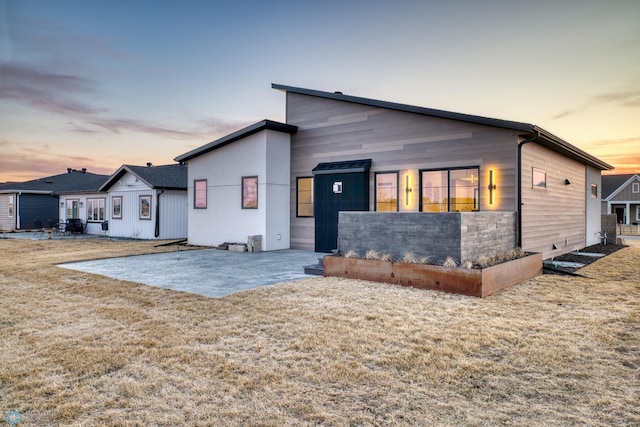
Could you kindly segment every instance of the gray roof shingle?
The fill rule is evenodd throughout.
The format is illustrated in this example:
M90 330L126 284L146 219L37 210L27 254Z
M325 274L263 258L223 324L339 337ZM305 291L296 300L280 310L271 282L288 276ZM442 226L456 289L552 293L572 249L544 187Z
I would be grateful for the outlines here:
M86 172L86 170L75 170L69 169L67 173L51 176L23 182L15 182L0 184L0 193L23 192L58 194L77 192L97 192L99 189L109 177L108 175L103 175Z
M152 189L160 189L186 190L188 181L187 166L183 164L170 164L172 165L146 166L123 165L101 186L100 191L106 191L126 173L130 173L136 176Z

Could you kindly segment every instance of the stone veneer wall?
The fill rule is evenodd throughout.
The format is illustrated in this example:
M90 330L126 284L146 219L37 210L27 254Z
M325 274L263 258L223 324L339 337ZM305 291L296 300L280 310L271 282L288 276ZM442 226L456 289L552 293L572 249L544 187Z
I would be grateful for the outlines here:
M343 255L353 250L362 258L368 250L374 250L380 253L389 254L395 259L400 259L409 251L420 257L430 256L433 262L440 262L450 256L458 262L468 260L475 261L479 256L508 252L516 247L516 212L480 212L446 213L406 212L339 212L338 249Z

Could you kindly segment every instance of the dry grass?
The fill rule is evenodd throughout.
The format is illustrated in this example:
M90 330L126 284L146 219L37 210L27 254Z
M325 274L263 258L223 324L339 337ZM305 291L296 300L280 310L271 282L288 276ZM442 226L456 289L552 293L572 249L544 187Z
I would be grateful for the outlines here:
M331 278L308 279L213 299L57 268L53 263L172 249L154 248L148 243L93 241L40 241L0 240L0 340L0 416L13 409L21 412L25 425L406 425L630 426L640 424L640 248L624 249L579 271L589 279L546 274L484 300L371 282Z

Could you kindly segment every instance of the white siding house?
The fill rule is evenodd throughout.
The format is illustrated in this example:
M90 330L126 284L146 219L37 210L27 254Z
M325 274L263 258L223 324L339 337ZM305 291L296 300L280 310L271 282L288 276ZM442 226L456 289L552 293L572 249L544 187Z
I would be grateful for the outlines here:
M189 224L188 240L190 244L216 246L225 243L247 243L249 236L262 236L262 251L290 248L289 200L290 186L290 135L296 128L285 124L264 120L176 158L180 162L188 162Z
M187 169L185 165L175 164L160 166L139 166L123 165L112 175L100 189L106 199L108 227L106 234L112 237L120 237L142 239L181 239L187 237Z

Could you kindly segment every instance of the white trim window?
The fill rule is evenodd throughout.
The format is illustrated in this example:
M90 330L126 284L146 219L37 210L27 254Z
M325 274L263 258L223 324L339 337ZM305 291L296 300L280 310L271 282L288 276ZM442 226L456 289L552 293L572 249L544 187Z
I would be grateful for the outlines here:
M12 194L10 197L9 195L8 206L8 216L9 218L13 218L14 216L14 197Z
M598 191L598 187L597 184L591 184L590 191L591 197L593 198L597 198Z
M632 193L640 193L640 183L636 182L632 183Z
M87 222L93 222L104 221L105 217L105 201L104 197L99 199L87 199Z
M547 187L547 172L543 170L536 168L532 168L532 181L533 185L532 187L536 189L546 189Z

